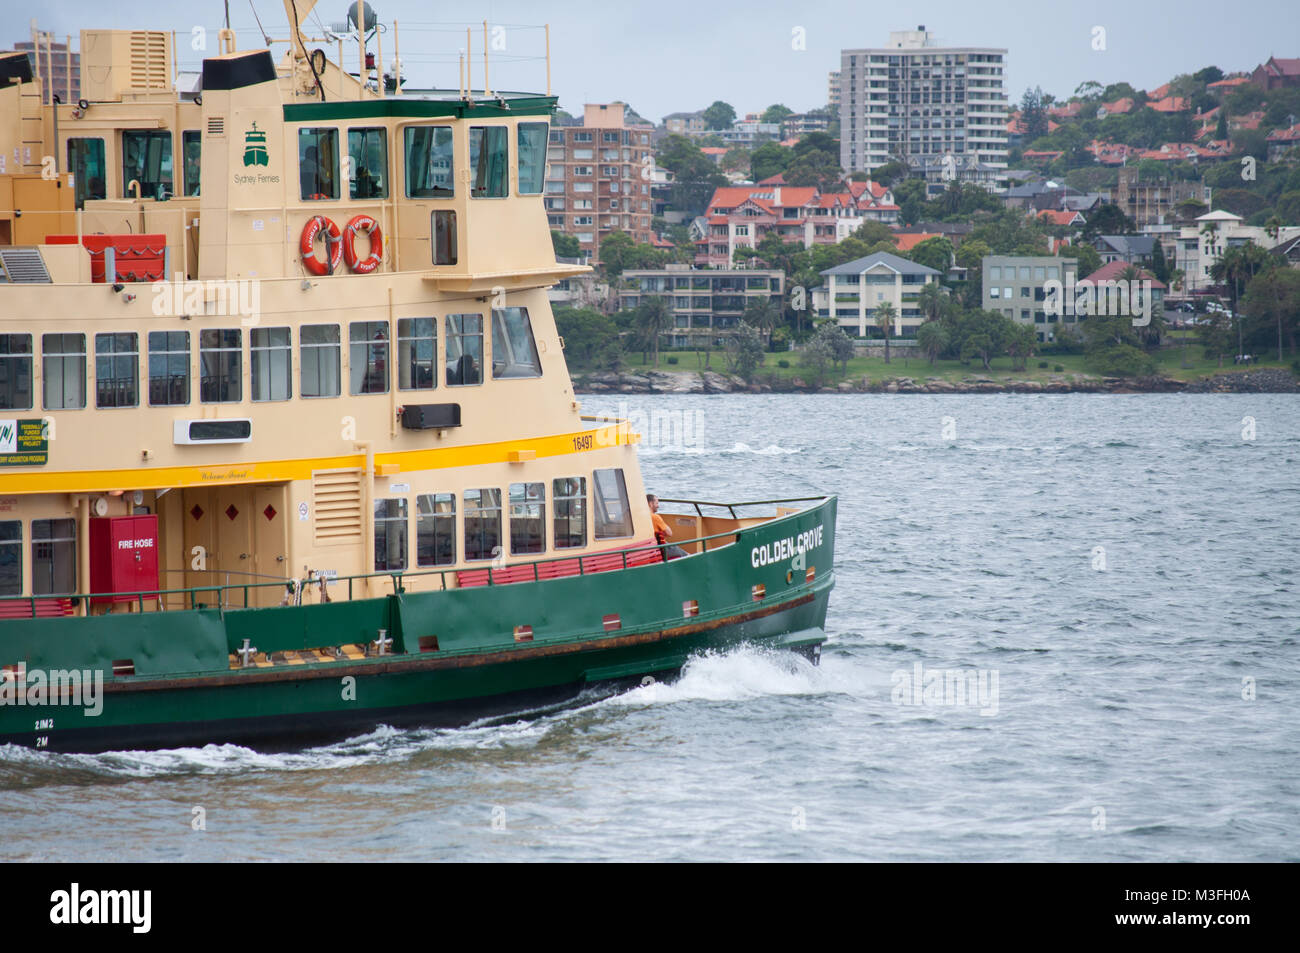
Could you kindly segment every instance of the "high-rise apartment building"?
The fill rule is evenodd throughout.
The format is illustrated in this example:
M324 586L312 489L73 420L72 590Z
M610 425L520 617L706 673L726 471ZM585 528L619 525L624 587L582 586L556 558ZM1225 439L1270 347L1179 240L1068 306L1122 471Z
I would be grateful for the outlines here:
M551 128L548 150L545 202L550 227L578 238L585 255L599 260L599 242L616 229L627 233L638 243L651 241L652 195L651 126L627 126L623 103L585 105L583 125Z
M992 189L998 185L999 174L1006 169L1008 154L1007 138L1008 100L1003 88L1007 49L935 46L932 35L922 26L914 31L891 32L888 47L842 50L840 77L841 164L845 170L869 172L891 161L904 161L913 171L939 183L952 180L973 181Z
M841 75L840 71L830 71L828 75L828 93L827 104L834 110L838 110L840 103L840 83Z

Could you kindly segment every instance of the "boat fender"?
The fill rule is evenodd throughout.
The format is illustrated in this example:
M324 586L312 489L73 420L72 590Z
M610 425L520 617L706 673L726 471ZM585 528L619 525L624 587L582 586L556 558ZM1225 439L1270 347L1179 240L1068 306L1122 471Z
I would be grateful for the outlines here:
M354 272L364 274L373 272L380 266L383 254L383 237L380 225L373 217L362 214L356 216L349 221L343 232L343 248L344 258L349 268ZM355 241L358 231L364 231L370 236L371 250L367 258L359 260L355 248Z
M337 224L324 215L315 215L305 224L300 241L300 249L304 267L315 276L331 275L338 267L342 259L343 252L341 232ZM327 252L327 261L323 262L315 256L315 239L324 230Z

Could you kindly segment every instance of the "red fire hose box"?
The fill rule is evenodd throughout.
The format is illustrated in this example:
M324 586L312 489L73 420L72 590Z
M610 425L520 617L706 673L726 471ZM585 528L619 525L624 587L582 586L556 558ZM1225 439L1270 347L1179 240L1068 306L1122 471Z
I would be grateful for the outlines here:
M159 587L158 532L157 514L90 519L90 590L99 597L92 600L97 603L134 601L136 593L156 591Z

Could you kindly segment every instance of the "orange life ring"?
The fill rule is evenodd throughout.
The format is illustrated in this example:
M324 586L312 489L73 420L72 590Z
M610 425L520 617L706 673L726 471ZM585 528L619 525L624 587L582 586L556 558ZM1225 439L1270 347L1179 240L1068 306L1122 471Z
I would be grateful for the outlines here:
M375 271L381 263L383 254L383 240L382 231L378 222L370 216L362 214L354 217L345 227L343 235L343 246L344 258L352 272L365 274ZM359 261L355 248L355 241L358 231L364 231L370 236L371 250L369 256Z
M300 248L304 267L313 274L319 276L333 274L340 264L343 253L341 234L338 225L324 215L316 215L309 220L304 227L300 240ZM327 253L327 261L323 262L317 258L315 251L315 241L322 229L325 233Z

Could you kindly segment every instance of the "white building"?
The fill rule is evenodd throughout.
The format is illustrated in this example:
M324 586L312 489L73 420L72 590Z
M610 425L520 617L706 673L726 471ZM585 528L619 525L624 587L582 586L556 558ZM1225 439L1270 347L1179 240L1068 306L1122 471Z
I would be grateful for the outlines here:
M1176 242L1176 267L1184 272L1183 293L1189 294L1206 289L1215 283L1210 271L1228 249L1252 243L1269 250L1300 235L1300 226L1285 226L1279 229L1276 236L1270 235L1263 226L1246 226L1242 217L1223 210L1217 210L1198 217L1193 225L1182 226Z
M989 169L991 182L1008 164L1008 99L1003 90L1007 49L964 47L938 48L923 26L914 31L892 32L886 48L846 49L841 52L840 89L841 166L848 171L871 171L891 161L904 160L910 165L941 164L945 156L952 156L954 169L972 168L972 162Z
M926 320L917 305L917 295L924 285L938 281L942 276L938 271L888 253L880 252L821 272L827 284L813 291L813 306L818 318L833 318L848 334L862 338L877 336L876 311L882 303L890 302L896 315L892 336L899 338L916 338L916 328Z

